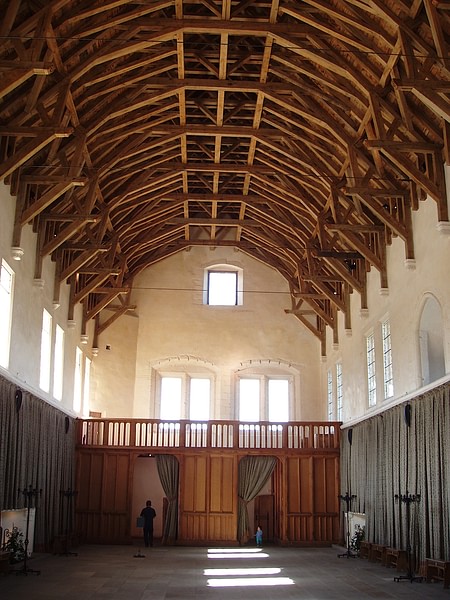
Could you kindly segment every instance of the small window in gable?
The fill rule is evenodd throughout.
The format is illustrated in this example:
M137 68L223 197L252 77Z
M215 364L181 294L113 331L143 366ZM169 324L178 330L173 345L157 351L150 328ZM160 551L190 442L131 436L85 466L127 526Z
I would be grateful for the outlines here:
M229 265L216 265L208 267L205 271L204 286L204 304L215 306L235 306L243 304L243 282L242 269Z

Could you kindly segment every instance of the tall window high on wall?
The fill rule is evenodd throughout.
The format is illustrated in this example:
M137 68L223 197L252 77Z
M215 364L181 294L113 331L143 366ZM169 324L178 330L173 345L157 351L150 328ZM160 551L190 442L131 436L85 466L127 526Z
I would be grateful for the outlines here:
M332 421L334 418L334 409L333 386L333 374L330 368L327 373L327 410L328 420Z
M50 382L52 346L52 317L48 311L44 308L43 312L41 336L40 372L40 387L44 392L49 392L50 388Z
M374 406L376 403L376 374L375 351L375 338L373 332L367 336L366 341L367 374L368 390L368 402L369 406Z
M343 421L343 386L342 367L342 363L337 363L336 366L336 417L338 421Z
M290 383L289 378L263 376L257 377L243 377L239 379L239 420L245 422L256 422L260 421L281 422L287 422L290 418L289 412L290 402Z
M92 361L87 357L85 357L84 381L83 390L83 404L82 413L84 417L89 417L90 401L90 379L91 365Z
M391 341L390 324L388 320L387 320L382 323L383 361L384 387L384 394L385 400L394 396L393 381L392 354Z
M63 389L64 347L64 331L57 323L55 330L54 357L53 386L53 395L55 399L62 400Z
M12 312L13 294L14 274L12 270L6 262L2 260L0 272L0 367L8 368L9 364Z
M83 354L80 348L78 346L76 349L75 366L74 378L73 399L73 408L75 412L80 413L82 406L83 382Z

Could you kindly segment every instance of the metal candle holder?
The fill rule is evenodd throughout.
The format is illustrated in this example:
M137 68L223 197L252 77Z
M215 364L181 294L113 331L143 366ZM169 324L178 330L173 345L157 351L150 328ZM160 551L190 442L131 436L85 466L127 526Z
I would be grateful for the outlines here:
M28 558L29 532L30 513L32 501L36 501L36 498L42 494L42 489L33 488L31 484L26 488L17 491L24 496L25 500L25 506L27 510L27 514L26 529L24 545L25 552L24 553L24 563L22 568L16 571L16 575L26 575L31 574L40 575L40 571L28 568L27 564Z
M350 540L350 532L349 513L352 501L358 496L354 495L350 495L347 491L344 495L338 495L339 498L346 503L347 525L347 534L346 532L347 540L347 551L344 553L338 555L338 557L355 558L358 556L351 551Z
M398 502L402 502L406 507L406 518L407 540L407 551L408 570L406 575L394 577L394 581L398 582L402 580L410 581L411 583L415 581L422 583L423 577L415 575L412 562L412 550L410 530L410 510L412 504L420 502L421 498L420 494L410 494L407 489L405 494L398 494L393 497Z

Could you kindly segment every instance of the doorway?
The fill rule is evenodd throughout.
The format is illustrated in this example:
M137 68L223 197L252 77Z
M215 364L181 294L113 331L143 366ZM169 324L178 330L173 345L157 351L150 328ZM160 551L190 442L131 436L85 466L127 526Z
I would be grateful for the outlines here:
M254 532L259 525L263 532L263 539L267 542L275 542L275 531L274 514L275 500L273 494L264 494L256 497L254 502Z

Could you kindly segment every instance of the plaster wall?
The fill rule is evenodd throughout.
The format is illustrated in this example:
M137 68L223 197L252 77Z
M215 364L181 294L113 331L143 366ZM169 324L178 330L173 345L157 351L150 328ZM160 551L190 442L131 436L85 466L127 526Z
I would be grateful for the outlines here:
M343 421L359 417L387 403L384 399L381 324L383 320L389 319L391 332L394 383L394 396L389 402L397 400L421 388L422 384L419 345L419 326L422 310L427 297L434 296L441 307L443 324L444 350L446 359L445 372L450 373L450 278L448 268L450 261L450 242L448 234L438 230L436 202L427 198L413 215L415 263L405 262L405 244L400 238L394 238L387 250L388 289L384 292L380 287L380 274L373 267L368 276L368 312L361 312L361 297L354 291L351 301L351 331L345 331L342 314L339 318L339 343L335 346L332 341L332 332L327 330L327 356L322 365L322 376L325 383L328 369L332 371L335 385L336 363L341 362L343 373ZM372 331L375 335L377 383L377 406L372 409L368 407L366 348L366 338Z
M325 419L325 405L321 402L319 341L293 316L285 313L285 309L291 307L287 283L277 272L248 256L233 249L212 250L206 247L198 247L179 253L149 268L135 280L132 303L137 305L138 324L131 329L128 324L131 317L118 319L101 337L101 352L95 360L96 387L97 392L94 404L114 412L115 416L133 416L137 418L159 418L155 373L177 370L193 373L205 370L213 374L213 401L211 419L236 419L236 398L237 378L239 373L272 373L281 371L291 373L294 383L294 400L291 412L293 419L304 420ZM203 304L204 268L214 264L230 264L243 269L244 293L244 305L235 307L214 307ZM133 409L128 402L116 398L112 401L110 391L128 386L129 390L133 390L133 383L121 369L107 370L104 347L108 340L117 339L117 360L132 353L134 332L136 335L136 371Z
M123 315L99 337L99 355L93 359L91 382L91 409L105 417L133 417L134 389L135 385L137 340L139 327L139 319L135 313Z

